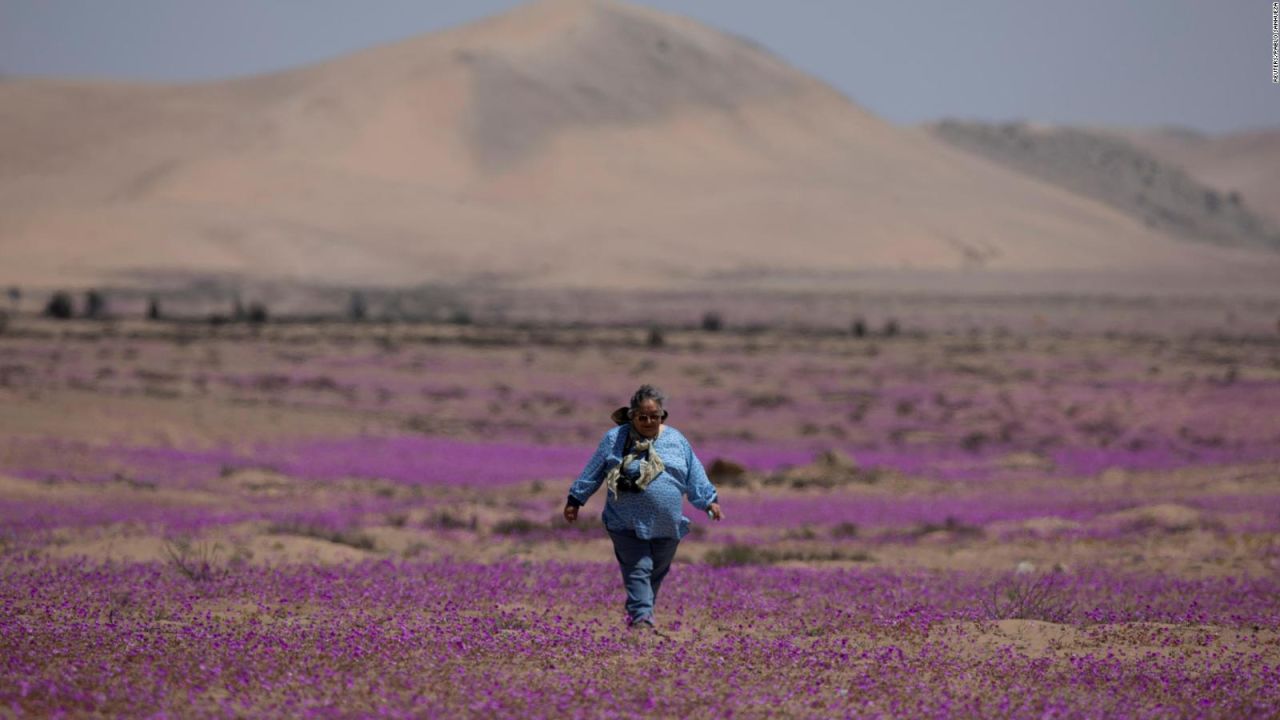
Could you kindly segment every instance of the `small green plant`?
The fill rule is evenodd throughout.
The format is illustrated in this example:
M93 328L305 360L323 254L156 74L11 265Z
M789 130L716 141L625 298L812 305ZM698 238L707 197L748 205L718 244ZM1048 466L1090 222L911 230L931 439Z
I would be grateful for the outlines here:
M835 538L854 538L858 536L860 530L858 524L846 521L838 524L831 529L831 535Z
M780 392L762 392L751 394L747 396L745 401L747 406L751 408L760 408L771 409L791 404L792 402L791 398L785 394Z
M220 543L194 542L187 536L165 540L163 547L170 566L191 580L197 582L207 582L217 580L226 576L228 571L219 558L222 549Z
M1065 576L1059 572L1040 573L1015 571L1000 578L991 584L987 595L982 602L982 611L987 618L993 620L1026 619L1060 623L1069 619L1074 609L1074 602L1068 597Z
M106 314L106 301L104 295L100 292L91 288L85 293L84 313L86 318L95 319L100 318Z
M715 567L773 564L792 561L805 562L836 562L840 561L869 562L875 560L870 554L861 550L846 550L839 548L818 549L804 548L774 550L743 544L733 543L707 553L704 557L704 562Z
M269 528L268 532L275 534L293 535L305 537L310 537L363 550L376 550L376 541L371 535L355 529L335 529L302 523L276 523Z
M492 529L494 533L504 535L526 535L539 530L546 529L546 526L524 517L515 517L501 520L494 524Z
M748 545L734 543L707 553L703 558L706 563L715 567L724 567L773 563L775 560L773 556L768 550Z
M964 522L953 516L947 516L942 523L927 522L919 525L910 533L917 538L937 532L946 532L959 537L981 537L985 532L982 527Z
M980 451L989 440L987 434L979 430L975 430L966 434L961 441L961 447L968 452L975 453Z
M45 306L43 314L50 318L66 320L71 318L74 311L72 298L70 294L64 291L58 291L52 295Z
M747 468L740 463L724 458L718 458L712 461L706 470L713 482L724 487L742 487L748 485Z
M361 322L367 319L368 315L368 305L366 300L364 294L358 291L354 291L350 295L347 314L350 321L355 322Z
M784 533L784 537L788 539L807 540L815 540L818 536L812 526L806 524L789 530Z
M267 322L269 315L266 305L261 302L254 302L249 305L247 313L247 321L254 324L261 324Z
M448 510L440 510L431 517L428 524L441 529L459 529L476 530L478 523L474 515L466 519L454 514Z

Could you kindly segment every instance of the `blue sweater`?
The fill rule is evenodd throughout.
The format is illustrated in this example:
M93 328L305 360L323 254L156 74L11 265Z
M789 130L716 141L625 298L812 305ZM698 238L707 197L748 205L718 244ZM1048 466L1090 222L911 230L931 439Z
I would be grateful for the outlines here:
M689 518L682 516L682 499L686 496L694 507L704 512L717 498L717 493L687 439L674 427L664 426L653 447L665 465L665 470L653 480L644 492L619 492L616 497L607 497L602 519L606 528L612 532L631 533L642 539L665 538L683 538L689 529ZM602 485L607 471L622 462L620 433L628 432L630 425L620 425L606 432L595 452L569 491L570 504L584 504Z

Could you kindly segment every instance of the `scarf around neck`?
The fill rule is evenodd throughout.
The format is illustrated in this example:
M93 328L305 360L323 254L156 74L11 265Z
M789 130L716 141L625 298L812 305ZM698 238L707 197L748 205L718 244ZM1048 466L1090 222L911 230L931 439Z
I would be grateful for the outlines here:
M634 483L638 490L643 492L652 481L665 470L665 466L658 453L652 450L657 438L645 438L636 433L633 428L628 427L629 438L628 442L631 446L631 451L624 456L619 464L607 472L605 482L610 496L616 498L618 494L618 482L625 468L635 461L640 461L640 472Z

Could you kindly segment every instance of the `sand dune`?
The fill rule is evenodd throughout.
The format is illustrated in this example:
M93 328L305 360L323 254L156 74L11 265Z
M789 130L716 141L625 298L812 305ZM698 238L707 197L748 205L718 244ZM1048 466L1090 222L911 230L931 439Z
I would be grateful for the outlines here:
M32 285L141 284L158 271L220 273L280 281L390 285L483 278L522 286L652 287L690 285L716 273L758 278L880 270L1163 273L1189 278L1207 270L1228 278L1275 262L1275 256L1179 243L1112 208L949 147L923 130L894 127L753 44L682 19L608 0L546 0L476 24L277 74L190 86L145 86L41 80L0 81L0 282Z

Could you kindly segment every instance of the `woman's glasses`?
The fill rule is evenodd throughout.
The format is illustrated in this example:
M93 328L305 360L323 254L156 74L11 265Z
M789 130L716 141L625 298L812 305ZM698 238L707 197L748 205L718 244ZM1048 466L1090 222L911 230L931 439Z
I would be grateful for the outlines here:
M656 422L660 422L664 419L665 413L652 414L644 413L637 413L632 415L632 418L637 421L643 423Z

